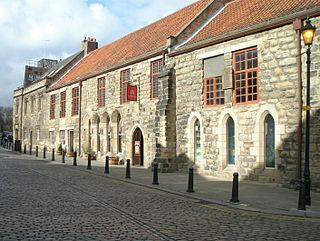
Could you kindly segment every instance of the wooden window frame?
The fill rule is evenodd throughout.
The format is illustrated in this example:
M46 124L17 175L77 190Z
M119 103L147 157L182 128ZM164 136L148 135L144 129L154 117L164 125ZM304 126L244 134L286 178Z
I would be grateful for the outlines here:
M98 78L97 94L98 98L98 108L102 108L105 107L106 103L105 98L106 94L105 91L105 87L106 81L105 77L100 77L102 78Z
M158 78L163 68L163 59L157 59L159 60L152 61L150 64L150 97L151 99L155 99L159 97L159 85ZM154 72L154 65L157 64L158 64L157 72ZM155 87L156 89L157 94L155 94Z
M204 106L207 107L213 107L222 106L225 104L224 91L222 84L222 76L215 76L217 77L212 77L204 78L204 82L203 87L204 85L204 92L203 90L204 96ZM213 85L213 90L208 92L207 88L208 86L207 81L209 80L213 80L212 87ZM210 93L214 94L212 95L213 97L209 99L212 100L213 103L208 104L208 101L207 94L211 94ZM219 97L217 97L217 93L219 92L223 94ZM219 84L221 87L222 88L218 90L217 87ZM220 83L217 83L217 80L220 80ZM219 101L221 103L218 103L218 99ZM211 85L212 84L208 85L211 86Z
M257 103L259 100L259 92L258 69L258 52L257 47L249 48L233 52L233 58L234 80L234 105L241 105ZM237 62L236 59L236 55L244 53L245 58ZM248 53L251 51L256 51L256 57L248 58ZM237 70L237 64L241 65L242 62L244 65L244 69ZM237 74L243 74L244 78L237 80ZM249 76L250 72L253 76L255 72L256 76L251 78ZM250 61L252 65L251 68L247 66ZM256 66L253 67L254 60L256 60ZM252 82L251 86L249 86L249 80L253 81ZM240 94L236 94L238 89L239 89ZM248 94L250 88L252 93ZM244 90L245 93L241 93L241 90ZM253 84L254 80L256 81L256 84ZM242 97L246 100L241 100ZM241 85L241 81L243 84L245 85ZM240 100L237 102L237 98ZM254 92L254 87L256 89ZM239 86L236 85L239 83ZM253 97L256 96L256 99ZM250 98L251 96L251 100L249 100Z
M64 118L66 115L66 91L62 91L61 93L60 91L60 118Z
M72 107L71 116L77 116L79 113L79 88L78 86L73 88L72 89Z
M52 94L50 97L50 120L56 119L55 118L55 106L56 94Z
M131 73L130 69L126 69L121 71L120 72L120 104L123 104L128 102L127 97L127 85L131 82L130 77Z

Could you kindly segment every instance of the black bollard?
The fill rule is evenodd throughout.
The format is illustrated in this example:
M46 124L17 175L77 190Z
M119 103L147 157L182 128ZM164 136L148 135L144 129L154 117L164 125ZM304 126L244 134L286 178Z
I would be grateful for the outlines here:
M188 187L187 192L191 193L194 192L193 184L194 182L193 168L189 168L189 174L188 183Z
M55 159L55 148L53 148L52 151L52 160L50 161L54 161Z
M29 148L29 154L32 155L32 145L30 145Z
M62 163L65 163L65 151L63 149L62 154Z
M239 179L239 175L236 171L233 175L233 180L232 193L232 197L230 201L233 202L239 202L239 198L238 200L239 195L237 194L239 194L238 190L239 186L239 182L238 177Z
M87 169L89 169L90 171L91 167L91 154L88 154L88 162Z
M298 209L299 210L306 210L306 206L305 193L305 181L302 179L300 182L299 194Z
M20 154L22 151L22 144L21 142L19 149Z
M104 173L108 174L109 172L109 156L106 156L105 163L105 172Z
M77 166L77 153L76 150L73 154L73 166Z
M43 158L46 159L46 147L44 147L43 152Z
M130 159L127 159L126 162L127 166L126 164L126 174L125 178L131 178L130 175Z
M158 163L154 163L153 168L153 183L151 184L156 185L157 185L159 184L158 179Z
M36 157L38 157L38 146L36 146Z
M24 146L24 152L22 153L26 154L26 143Z

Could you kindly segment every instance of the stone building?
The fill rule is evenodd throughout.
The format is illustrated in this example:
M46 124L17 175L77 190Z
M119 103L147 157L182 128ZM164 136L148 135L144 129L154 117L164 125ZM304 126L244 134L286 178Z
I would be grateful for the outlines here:
M197 171L203 174L231 178L233 172L238 171L242 179L291 184L300 179L304 161L304 114L302 108L306 80L305 47L300 35L300 29L305 19L309 17L313 25L320 28L320 0L200 0L166 17L100 48L93 43L92 49L68 71L50 83L43 93L45 106L41 122L44 133L40 144L53 148L63 143L68 152L77 150L79 155L93 154L102 160L107 154L114 160L131 159L134 165L150 167L153 161L158 161L163 172L183 170L190 166L196 167ZM319 59L320 35L317 31L312 47L311 91L312 95L310 154L310 165L312 186L320 187L320 120ZM14 97L16 102L22 90L17 90ZM24 112L25 120L31 117L29 112ZM20 109L15 108L15 114L22 113ZM16 125L25 126L18 121ZM26 143L26 138L19 137Z

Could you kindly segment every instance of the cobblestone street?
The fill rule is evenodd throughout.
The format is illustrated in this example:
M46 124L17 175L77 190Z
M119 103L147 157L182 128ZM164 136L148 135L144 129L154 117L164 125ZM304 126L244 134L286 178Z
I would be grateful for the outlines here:
M37 160L28 160L22 156L0 151L0 240L128 240L319 240L320 232L320 219L265 214L233 209L172 194L115 180L103 175L92 174L83 167L52 165L48 162Z

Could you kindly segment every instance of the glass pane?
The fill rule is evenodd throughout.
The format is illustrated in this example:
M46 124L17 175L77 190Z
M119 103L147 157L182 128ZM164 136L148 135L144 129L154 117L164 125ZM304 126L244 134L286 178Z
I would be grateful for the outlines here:
M268 114L265 120L265 159L266 167L273 168L275 167L275 126L273 117L269 114Z
M195 123L194 130L194 134L195 138L194 143L195 147L194 145L195 155L195 162L196 162L200 161L201 157L201 142L200 127L200 123L198 119L197 119Z
M234 122L232 118L230 116L227 122L227 152L228 164L233 165L235 164L235 133Z

